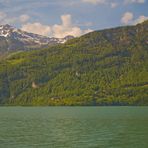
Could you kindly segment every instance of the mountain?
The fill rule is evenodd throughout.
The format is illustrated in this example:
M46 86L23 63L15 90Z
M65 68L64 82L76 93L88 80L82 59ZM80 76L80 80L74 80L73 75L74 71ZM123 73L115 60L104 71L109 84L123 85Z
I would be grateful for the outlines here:
M60 43L64 43L69 39L73 38L73 36L68 36L64 38L56 38L52 37L52 38L47 37L35 34L26 32L19 29L17 29L7 24L5 25L1 25L0 28L0 52L2 53L10 51L24 50L35 49L47 47L50 45L58 44Z
M148 20L143 23L133 26L120 27L93 32L85 35L79 38L75 38L66 42L65 44L56 45L43 50L33 50L28 52L14 53L5 58L0 61L0 104L3 105L148 105L148 38Z

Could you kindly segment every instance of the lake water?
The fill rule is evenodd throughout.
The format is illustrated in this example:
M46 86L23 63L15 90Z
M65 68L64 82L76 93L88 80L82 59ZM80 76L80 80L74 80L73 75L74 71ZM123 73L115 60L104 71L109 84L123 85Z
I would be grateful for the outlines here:
M148 148L148 107L0 107L0 148Z

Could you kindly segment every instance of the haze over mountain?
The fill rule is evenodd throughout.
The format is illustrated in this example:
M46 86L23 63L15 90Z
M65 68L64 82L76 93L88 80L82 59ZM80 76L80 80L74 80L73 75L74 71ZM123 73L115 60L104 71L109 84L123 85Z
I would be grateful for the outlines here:
M37 49L45 47L49 47L47 46L57 44L64 43L69 39L73 38L73 36L67 36L63 38L57 38L51 37L53 38L42 36L37 34L29 33L13 27L7 24L5 25L0 25L0 53L2 53L10 51L28 50L33 49Z
M19 105L148 105L148 31L148 20L143 23L133 26L121 27L92 32L81 37L70 40L63 44L52 46L46 49L39 50L35 50L27 52L15 53L11 54L0 61L0 104Z

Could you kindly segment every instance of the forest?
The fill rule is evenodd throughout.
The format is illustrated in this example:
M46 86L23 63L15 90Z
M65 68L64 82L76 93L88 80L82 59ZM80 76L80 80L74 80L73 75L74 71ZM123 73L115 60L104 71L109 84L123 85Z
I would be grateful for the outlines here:
M1 58L0 63L0 105L43 106L60 106L58 105L77 106L82 105L89 106L128 105L148 105L148 20L143 23L133 26L120 27L92 32L78 38L72 39L63 44L54 45L45 49L37 50L25 51L10 53Z

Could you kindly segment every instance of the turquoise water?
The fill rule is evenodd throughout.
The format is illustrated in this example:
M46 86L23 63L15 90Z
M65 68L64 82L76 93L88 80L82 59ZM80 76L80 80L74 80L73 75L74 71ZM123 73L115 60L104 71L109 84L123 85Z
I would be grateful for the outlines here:
M148 107L0 107L0 148L148 148Z

